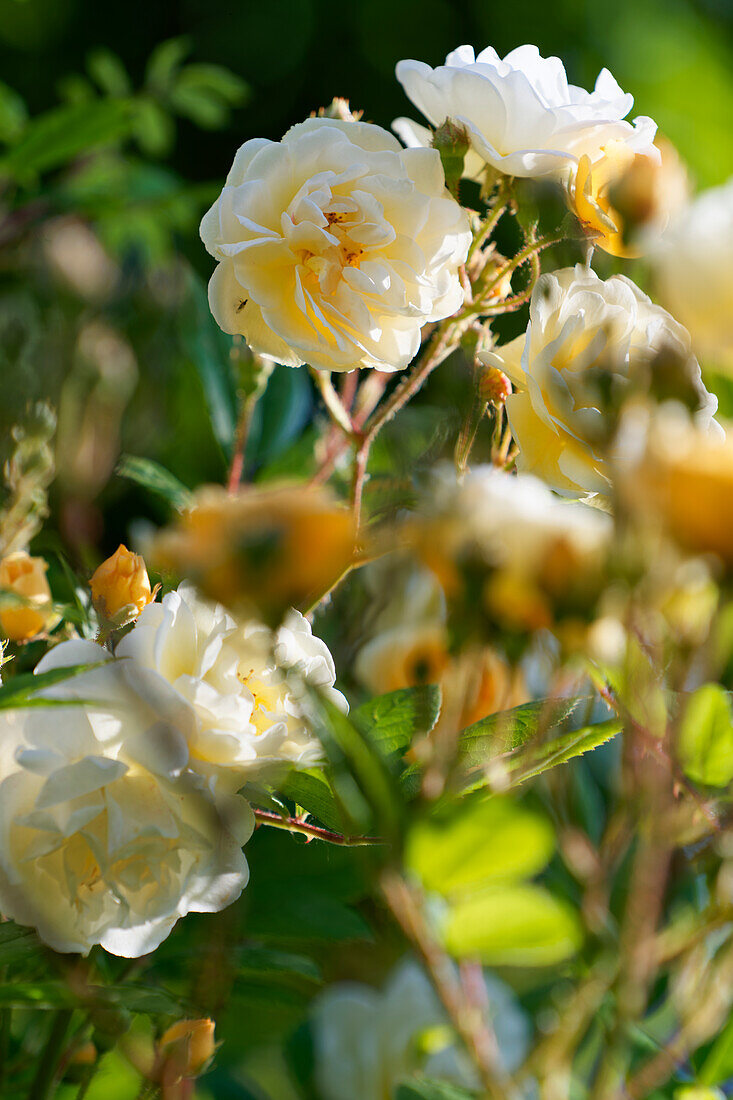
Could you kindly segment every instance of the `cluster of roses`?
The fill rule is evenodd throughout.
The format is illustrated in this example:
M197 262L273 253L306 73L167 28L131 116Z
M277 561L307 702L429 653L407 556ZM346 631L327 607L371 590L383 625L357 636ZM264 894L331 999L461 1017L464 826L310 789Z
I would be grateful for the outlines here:
M218 262L209 287L211 310L224 331L242 336L258 357L324 372L323 395L337 402L326 372L371 368L382 375L406 367L419 352L425 326L457 318L444 346L450 349L472 325L480 330L478 360L500 376L520 476L492 468L439 482L430 506L406 537L447 593L451 589L450 560L478 555L493 573L483 591L492 624L531 632L551 623L554 598L585 572L602 578L612 527L609 517L552 495L608 495L620 469L630 484L646 482L675 535L733 558L730 536L697 516L694 484L685 516L666 487L702 456L710 490L705 516L716 516L714 472L732 464L692 347L726 346L731 313L716 306L716 292L731 294L730 249L719 263L716 240L708 251L715 274L702 298L686 295L680 305L694 337L625 276L602 280L586 264L540 276L532 292L527 333L498 348L485 324L497 298L511 300L514 263L498 260L489 241L495 223L463 208L448 189L437 134L404 119L393 124L407 148L384 129L356 119L342 107L293 127L280 142L250 139L238 152L222 193L201 223L202 239ZM0 911L34 927L58 951L87 951L93 943L130 957L152 950L186 911L218 911L237 897L248 879L242 847L253 830L254 813L238 791L282 765L308 767L319 758L319 746L304 715L303 681L343 705L330 652L296 611L275 630L250 620L240 622L186 584L156 603L148 582L132 601L113 600L104 608L113 638L128 618L138 620L113 648L78 639L60 643L39 662L38 673L59 672L59 682L39 689L32 708L0 712ZM604 69L592 93L568 84L562 64L525 45L505 57L460 47L437 70L412 60L399 63L397 75L419 110L461 151L461 169L489 199L510 190L509 177L544 178L562 192L594 248L627 252L621 199L629 187L666 200L649 204L660 274L671 256L685 256L684 226L698 223L685 209L661 236L660 226L683 192L668 153L660 154L651 120L624 121L633 104ZM174 530L157 539L161 561L231 607L244 589L269 610L288 585L288 600L324 592L351 560L355 527L347 512L291 487L276 497L277 522L289 531L268 556L240 552L260 520L256 495L207 490ZM663 430L609 433L616 394L628 397L662 363L688 407L683 433L674 420L672 449ZM42 574L22 553L0 565L0 587L22 595L21 607L0 608L0 626L20 640L50 625L50 594ZM354 663L356 677L376 691L395 685L395 644L410 647L404 606L387 626L392 638L371 640ZM420 597L434 631L436 679L446 658L445 613L433 582ZM97 602L139 567L122 552L97 575ZM699 289L706 279L700 248L688 265ZM730 186L704 202L731 206ZM476 705L487 709L482 679ZM506 685L504 706L513 701L514 685Z
M358 121L342 108L293 127L280 142L254 138L240 147L222 193L202 221L201 238L218 263L209 287L211 310L225 332L241 335L262 358L333 372L372 367L387 372L406 367L419 350L423 325L465 314L471 291L466 280L486 227L448 192L437 138L444 123L461 155L462 175L479 183L486 197L511 177L539 178L557 185L587 236L588 244L616 254L650 253L661 289L692 327L695 346L722 357L730 346L729 309L733 272L720 229L733 217L731 186L703 196L690 208L685 172L668 143L655 144L656 125L648 118L624 121L634 102L603 69L591 93L568 83L562 63L527 44L500 59L491 47L476 56L470 47L459 47L436 70L416 61L399 62L396 73L408 95L438 132L399 118L393 126L408 148L377 125ZM602 445L607 441L597 389L599 369L630 379L657 356L675 356L693 389L693 423L707 435L717 403L704 389L688 331L623 275L601 280L587 265L543 275L532 294L528 332L507 346L478 354L487 365L502 368L515 388L506 405L520 470L536 473L555 490L573 495L609 492ZM626 218L640 231L627 247ZM503 290L511 290L512 264L506 264ZM475 299L469 305L475 317L487 313ZM702 232L710 247L699 247Z
M96 943L121 956L135 957L153 950L187 911L215 912L236 900L247 882L248 870L242 847L254 829L254 812L238 791L248 779L261 779L283 764L310 766L320 751L301 710L302 684L311 684L346 708L345 698L334 689L335 671L330 653L300 614L292 610L275 634L258 622L236 622L222 607L203 600L186 584L155 603L142 559L121 547L93 577L94 600L106 621L137 620L112 651L95 640L70 639L50 650L35 669L38 675L56 672L60 682L37 690L30 708L0 711L0 909L5 916L33 926L55 950L87 952Z

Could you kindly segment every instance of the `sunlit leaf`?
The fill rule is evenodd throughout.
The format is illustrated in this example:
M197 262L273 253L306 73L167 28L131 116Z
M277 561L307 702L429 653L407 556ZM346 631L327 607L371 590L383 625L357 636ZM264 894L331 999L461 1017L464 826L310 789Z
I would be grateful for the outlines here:
M367 730L370 739L388 757L402 754L408 748L415 736L429 733L437 721L441 704L441 690L436 684L400 689L374 698L363 704L353 712L353 719Z
M426 889L448 894L500 881L510 881L528 877L540 871L549 861L555 846L553 829L546 819L508 798L487 798L474 796L443 812L418 820L409 831L405 855L406 863L420 878Z
M555 964L573 955L581 944L581 933L578 918L569 903L555 897L542 887L530 884L511 884L494 888L462 898L451 905L443 926L443 937L447 949L458 958L475 958L488 965L521 966L541 966Z
M730 695L718 684L706 684L697 690L688 700L680 725L678 745L679 757L686 774L697 782L717 787L725 787L733 778L733 718Z

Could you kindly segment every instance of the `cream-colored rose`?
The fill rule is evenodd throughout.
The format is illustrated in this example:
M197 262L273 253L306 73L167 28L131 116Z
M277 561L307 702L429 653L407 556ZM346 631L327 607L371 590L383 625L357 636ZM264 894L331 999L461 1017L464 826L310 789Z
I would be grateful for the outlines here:
M696 352L712 367L723 367L733 371L733 178L725 185L703 192L675 216L661 237L650 243L650 255L660 298L689 330Z
M451 316L464 302L457 268L465 261L471 237L467 215L447 192L439 154L434 150L404 150L390 133L373 124L314 117L290 129L279 143L255 138L239 149L222 193L201 222L201 237L218 264L209 286L209 304L218 323L227 333L242 334L253 349L264 357L293 366L308 364L319 369L341 371L367 366L389 371L406 367L419 350L421 326Z
M99 664L96 668L44 690L41 695L62 700L68 705L1 712L2 777L0 791L0 911L20 923L34 926L42 939L57 951L86 953L97 943L114 954L133 958L153 950L187 911L216 912L236 900L248 879L248 867L240 846L250 837L255 822L249 805L237 795L217 796L188 767L187 727L193 723L193 714L172 691L152 682L145 687L146 670L124 661L112 661L102 647L93 642L71 641L60 644L39 663L38 672L81 664Z
M607 142L622 141L630 150L656 155L652 146L657 126L649 117L638 117L633 124L623 121L633 106L633 96L623 93L608 69L601 70L592 93L568 83L563 64L557 57L543 58L535 45L521 45L502 58L489 46L476 56L472 47L464 45L449 54L444 65L433 69L418 60L400 60L395 71L409 98L435 128L449 117L466 128L471 144L464 174L477 178L487 165L508 176L534 177L563 174L585 153L595 163ZM392 126L409 147L430 144L430 132L407 119L397 119Z
M12 641L25 641L50 628L58 622L58 616L53 609L51 592L46 576L47 564L42 557L32 557L25 551L19 551L6 556L0 562L0 633Z
M394 1085L415 1073L469 1088L478 1086L472 1065L459 1046L430 982L417 964L408 959L395 968L382 991L361 983L340 983L324 991L316 1000L313 1009L316 1084L320 1100L380 1100L393 1095ZM527 1021L510 987L491 974L484 974L487 1010L498 1041L502 1066L508 1073L517 1068L527 1051L529 1036ZM432 1042L421 1045L420 1036L431 1035Z
M302 712L295 680L302 679L321 690L341 709L349 709L345 699L334 687L336 667L326 645L313 635L309 622L293 610L275 634L258 622L237 623L222 607L202 600L190 586L183 585L159 602L146 606L135 626L117 646L116 656L131 659L137 669L145 669L162 690L173 690L181 702L190 706L196 718L188 733L192 768L217 779L217 784L236 789L244 783L244 777L285 762L307 768L321 758L321 747ZM288 680L287 670L293 670L294 680Z
M518 391L508 397L506 406L512 432L519 447L517 469L537 475L562 494L608 493L609 475L603 449L593 441L603 438L603 413L599 406L598 369L629 377L657 355L668 351L684 364L698 392L699 408L694 420L704 430L714 424L717 399L704 388L699 365L691 352L689 333L662 308L652 302L631 280L621 275L602 280L591 270L580 265L541 276L532 294L527 332L508 344L480 355L483 363L503 369Z

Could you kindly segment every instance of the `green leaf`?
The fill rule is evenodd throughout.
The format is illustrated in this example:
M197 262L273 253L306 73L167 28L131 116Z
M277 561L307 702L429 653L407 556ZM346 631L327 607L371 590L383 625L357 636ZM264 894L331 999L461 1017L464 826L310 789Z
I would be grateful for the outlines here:
M692 696L687 703L680 726L678 744L678 754L685 773L696 782L716 787L725 787L733 778L733 718L730 695L721 687L713 683L701 686Z
M490 715L466 728L459 736L458 753L458 780L461 787L472 790L486 784L486 766L496 757L518 749L530 742L537 741L568 718L580 703L585 700L579 697L567 698L554 698L536 701Z
M10 143L18 139L26 125L28 116L25 104L21 96L12 88L0 81L0 142Z
M708 1085L722 1084L733 1076L733 1016L731 1016L726 1025L713 1044L698 1074L698 1079L701 1084Z
M507 765L511 773L511 787L518 785L576 757L593 750L618 735L623 729L623 723L618 718L571 731L541 746L537 750L519 754L516 760L508 760Z
M451 905L443 927L443 938L447 951L459 958L474 958L489 966L542 966L555 964L572 956L580 948L581 930L576 914L567 902L557 899L542 887L530 884L515 884L497 887L461 899Z
M118 464L116 472L119 476L135 482L151 492L161 497L176 510L181 511L192 505L193 496L190 490L163 466L153 460L124 454Z
M240 946L236 952L236 968L238 977L261 978L272 982L282 978L289 980L295 979L298 983L319 984L323 981L321 970L313 960L306 956L283 951L279 951L257 946Z
M121 1007L130 1011L156 1015L184 1015L187 1007L178 999L161 989L134 985L92 986L86 988L83 996L77 995L66 982L58 980L38 982L15 982L0 986L0 1005L15 1007L34 1007L40 1009L84 1006Z
M42 946L34 930L17 924L11 920L0 922L0 968L31 958L41 958L43 951Z
M90 53L87 60L87 70L102 92L110 96L119 97L130 95L132 90L127 72L121 60L110 50L103 47L99 47Z
M322 769L309 769L302 771L292 771L279 788L280 793L295 802L329 829L338 832L344 832L347 822L325 774Z
M425 888L447 895L501 881L513 881L534 875L547 865L555 846L553 829L546 819L508 798L479 796L466 799L448 810L417 821L408 834L405 856L407 866L419 876Z
M231 341L217 326L209 310L206 288L199 278L191 272L189 280L189 293L180 320L180 334L183 350L198 374L202 387L215 437L226 454L230 453L238 415L236 388L230 357Z
M393 843L398 841L402 833L403 800L397 781L380 750L363 730L328 700L313 693L312 697L318 713L320 738L332 765L331 777L341 803L349 810L349 802L342 797L338 782L341 777L353 780L373 812L375 824L380 836ZM357 817L353 831L358 832L359 822Z
M22 136L5 156L0 159L0 174L11 175L22 181L33 179L37 174L57 168L92 149L118 140L129 132L132 115L130 104L123 100L101 100L85 103L76 103L63 106L38 116L27 125Z
M68 705L79 706L84 701L77 699L67 700L39 697L38 692L88 671L99 668L99 664L89 663L54 669L41 674L27 673L17 675L0 687L0 710L4 709Z
M415 736L430 733L438 718L441 704L441 691L439 685L427 685L402 689L378 696L364 703L352 713L353 720L367 732L370 739L388 757L401 756L411 743Z
M249 913L248 930L260 939L267 940L341 941L371 939L372 935L368 925L357 911L338 899L320 893L310 883L295 893L289 886L273 884L267 891L267 897L260 897Z
M285 451L299 436L309 421L313 405L313 390L307 371L280 365L276 365L268 380L266 388L255 409L247 445L247 461L259 466L270 462Z
M424 1078L417 1080L410 1080L398 1084L394 1093L394 1100L470 1100L477 1095L449 1083Z
M146 84L158 92L164 92L170 88L186 55L190 52L191 45L188 37L178 37L161 42L151 54L146 67L145 80Z

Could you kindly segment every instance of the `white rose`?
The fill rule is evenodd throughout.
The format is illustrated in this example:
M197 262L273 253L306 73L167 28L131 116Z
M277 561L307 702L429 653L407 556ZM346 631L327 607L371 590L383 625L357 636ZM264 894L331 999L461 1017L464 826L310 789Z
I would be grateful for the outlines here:
M512 432L520 450L516 463L519 470L536 474L562 494L608 493L607 461L591 441L603 421L603 412L594 405L598 398L593 368L600 365L624 374L667 349L686 363L689 376L695 379L701 405L694 418L701 427L719 430L713 419L718 400L704 388L699 365L691 350L689 333L662 308L652 302L631 280L621 275L602 280L591 270L580 265L541 276L532 294L527 332L508 344L480 355L484 363L501 368L520 391L509 396L506 405Z
M471 237L467 215L447 192L440 157L435 150L404 150L390 133L372 124L316 117L293 127L279 143L255 138L239 149L222 193L201 222L201 239L218 262L208 290L212 314L225 332L242 335L260 355L295 367L304 363L325 370L348 371L361 366L390 371L405 367L419 350L421 326L451 316L464 302L457 268L465 261Z
M400 1080L419 1070L427 1076L470 1088L477 1086L474 1069L464 1052L448 1036L442 1048L420 1056L417 1041L421 1034L447 1025L445 1013L427 977L414 961L406 960L395 969L382 992L361 983L340 983L328 989L316 999L314 1010L314 1036L317 1088L321 1100L384 1100ZM510 988L494 976L486 974L485 981L487 1014L496 1032L503 1066L508 1073L517 1068L525 1056L529 1037L526 1019Z
M650 243L650 252L660 297L689 330L695 347L701 356L709 357L710 365L733 369L733 178L726 185L703 192L688 206L678 212L661 237Z
M0 735L5 757L0 792L0 909L6 917L36 927L41 938L57 951L86 953L97 943L114 954L133 958L154 950L186 912L215 912L235 901L248 881L248 867L240 846L251 836L255 821L248 803L236 796L215 800L199 779L188 772L184 711L174 693L137 692L138 676L130 663L107 660L109 654L94 642L70 641L57 646L39 664L37 672L83 663L100 666L40 693L62 700L68 705L1 712Z
M313 635L309 623L296 611L291 611L276 634L257 622L238 624L222 606L203 601L188 584L143 609L135 627L118 644L115 655L132 659L137 669L148 670L153 680L161 680L191 707L196 719L188 734L192 767L228 786L241 786L245 776L283 762L307 768L321 759L321 748L302 712L295 681L298 677L323 691L341 709L348 710L346 699L334 688L335 668L326 644ZM285 672L291 669L297 674L292 683Z
M521 45L501 59L491 46L475 57L473 47L463 45L448 55L445 65L433 69L418 60L399 61L395 74L414 104L435 128L449 117L462 124L468 133L472 147L466 162L466 174L476 178L487 164L507 176L538 177L561 173L574 165L583 153L595 161L601 156L605 143L620 140L633 151L659 157L653 145L657 125L648 117L638 117L633 124L623 121L633 106L633 96L624 93L608 70L601 70L592 93L568 83L562 62L557 57L543 58L535 46ZM407 119L397 119L392 126L406 144L411 147L429 144L430 132Z

